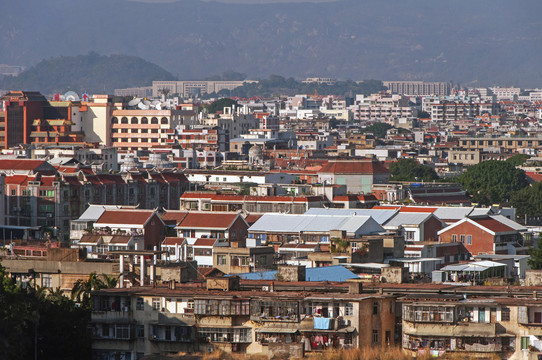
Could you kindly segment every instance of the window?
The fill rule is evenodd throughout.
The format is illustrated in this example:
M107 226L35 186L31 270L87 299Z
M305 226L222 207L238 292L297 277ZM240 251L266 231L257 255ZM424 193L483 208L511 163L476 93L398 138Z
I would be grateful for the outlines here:
M140 297L138 299L137 297L136 304L136 310L144 310L144 299Z
M374 344L378 344L379 340L378 335L378 330L373 330L372 335L372 343Z
M52 275L50 274L42 274L42 287L47 288L51 288L52 286Z
M413 241L415 236L415 231L405 231L405 240L406 240L409 241L407 240Z
M144 332L144 325L136 325L136 338L143 338L145 337Z
M521 349L523 350L527 350L529 347L529 337L521 337Z
M373 315L377 315L378 313L378 302L373 302Z
M115 327L115 338L120 339L129 339L130 337L130 325L126 324L116 324Z
M345 306L345 316L352 316L353 314L353 303L347 303Z
M160 298L152 298L152 306L153 310L160 310L160 307L161 303Z
M226 255L217 255L217 265L226 265Z
M510 321L510 309L506 307L502 307L504 308L501 308L501 321Z
M452 242L455 242L453 243L457 242L457 236L458 235L454 234L452 236Z
M468 245L472 245L472 235L467 235L467 243Z
M460 242L464 244L465 242L465 235L460 235Z

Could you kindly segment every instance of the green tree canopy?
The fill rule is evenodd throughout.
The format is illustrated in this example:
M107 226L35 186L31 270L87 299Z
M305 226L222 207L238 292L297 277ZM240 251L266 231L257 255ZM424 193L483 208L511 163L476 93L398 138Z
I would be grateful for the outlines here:
M537 248L531 248L529 251L530 258L527 261L530 268L534 270L538 270L542 269L542 236L538 241Z
M421 119L424 119L431 118L431 114L425 111L419 111L417 117Z
M493 203L501 203L509 201L513 193L528 186L527 179L524 170L516 169L514 165L504 161L492 160L488 160L468 168L467 171L455 179L456 182L462 185L467 192L472 195L473 201L483 205L489 205Z
M364 133L373 133L375 137L379 138L383 138L386 136L387 130L392 129L390 128L394 127L386 123L382 123L378 122L379 123L374 123L368 126L361 130Z
M524 164L526 160L530 158L530 156L525 154L517 154L505 160L506 162L511 164L514 166L520 166Z
M542 182L538 182L529 187L525 187L515 192L511 195L510 202L513 207L516 208L516 215L522 219L525 215L530 216L542 216Z
M407 159L403 158L405 159L400 159L396 162L390 165L390 173L392 181L431 181L439 179L439 178L434 169L427 165L419 164L416 160L412 159Z
M37 359L90 359L90 335L87 328L90 317L90 311L77 307L74 302L65 296L60 289L52 290L44 288L24 288L8 276L4 269L0 265L0 359L7 359L20 360L34 358L35 338L37 342Z
M233 100L229 98L221 98L211 103L207 109L209 113L215 113L218 111L222 111L226 107L230 107L233 105L238 105L237 101Z

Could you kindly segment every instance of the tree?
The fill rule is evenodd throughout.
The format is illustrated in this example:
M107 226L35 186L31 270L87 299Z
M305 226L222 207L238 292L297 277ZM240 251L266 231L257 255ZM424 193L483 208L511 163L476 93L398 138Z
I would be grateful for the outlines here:
M530 257L527 261L530 268L534 270L538 270L542 269L542 237L540 237L537 244L537 248L533 248L529 249L529 253Z
M516 210L516 215L521 218L523 218L527 215L528 216L542 216L542 182L538 182L530 186L525 187L513 193L510 198L510 203Z
M230 107L233 105L238 105L237 101L227 98L222 98L215 101L209 105L208 110L209 113L216 113L217 111L221 111L226 107Z
M77 280L72 289L72 294L71 292L72 299L80 303L82 307L87 309L92 310L91 292L97 290L116 287L117 283L117 278L103 274L102 279L94 272L92 272L87 280Z
M429 181L438 180L439 178L434 169L427 165L419 164L416 160L403 158L394 163L390 164L390 173L392 181Z
M378 122L380 123L374 123L368 126L363 129L362 130L363 133L373 133L375 137L380 138L384 138L386 135L388 130L392 128L392 126L386 123L382 123Z
M511 164L504 161L493 160L489 160L470 167L461 175L454 180L461 185L472 197L473 201L483 205L489 205L493 203L503 203L509 201L513 193L528 186L527 178L524 171L516 168Z
M426 119L431 118L431 114L427 113L429 112L424 111L420 111L419 113L418 111L418 115L417 117L421 119Z
M90 319L90 311L78 307L58 289L50 290L43 288L34 289L30 287L24 288L8 276L4 269L0 265L0 359L10 359L19 360L35 358L44 359L89 359L91 354L90 343L90 335L88 331L88 323ZM33 350L37 348L37 353Z
M504 161L511 164L514 166L520 166L524 164L526 160L530 158L530 156L525 154L517 154L513 156Z

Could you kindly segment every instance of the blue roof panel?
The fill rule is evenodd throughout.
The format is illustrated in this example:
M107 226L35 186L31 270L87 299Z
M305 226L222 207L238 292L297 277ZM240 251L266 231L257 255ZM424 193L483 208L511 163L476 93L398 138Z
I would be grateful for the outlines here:
M321 281L344 282L348 279L353 279L358 278L358 276L341 265L335 265L326 267L306 268L306 281ZM277 270L273 271L253 272L251 273L237 274L241 279L250 280L276 280Z

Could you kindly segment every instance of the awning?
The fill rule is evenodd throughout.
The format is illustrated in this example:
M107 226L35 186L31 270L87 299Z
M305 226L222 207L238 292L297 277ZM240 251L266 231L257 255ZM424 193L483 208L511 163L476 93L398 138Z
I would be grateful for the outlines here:
M285 333L292 334L298 332L298 329L294 328L290 328L272 327L263 327L255 329L256 334L257 333Z

